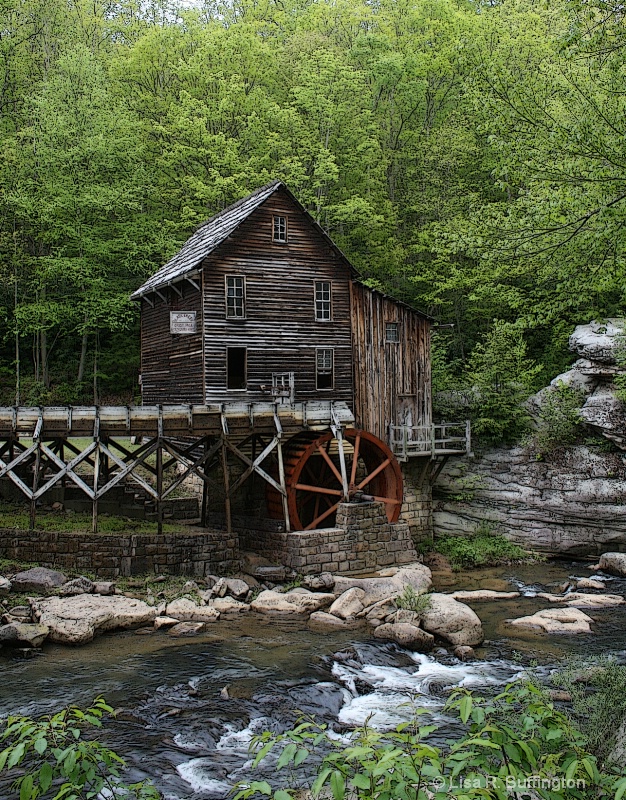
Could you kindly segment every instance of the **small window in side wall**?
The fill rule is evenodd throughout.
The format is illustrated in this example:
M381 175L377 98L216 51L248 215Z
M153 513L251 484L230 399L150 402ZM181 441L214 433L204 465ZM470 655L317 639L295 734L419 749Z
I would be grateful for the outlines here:
M247 349L244 347L227 347L227 388L230 390L245 390L247 387Z
M275 215L273 218L273 227L272 238L274 242L283 243L287 243L287 217Z
M243 276L226 276L226 318L241 319L245 318L245 282Z
M318 348L316 351L316 385L318 390L323 389L333 389L334 383L334 350L329 348Z
M399 342L399 324L396 322L386 322L385 338L387 342Z
M323 281L315 281L315 321L330 321L332 317L332 305L331 282Z

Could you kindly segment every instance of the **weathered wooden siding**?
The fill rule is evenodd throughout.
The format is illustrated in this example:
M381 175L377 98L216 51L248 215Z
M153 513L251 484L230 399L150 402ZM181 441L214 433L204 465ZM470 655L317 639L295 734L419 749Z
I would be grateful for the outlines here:
M156 294L149 295L154 307L145 298L141 302L141 359L142 399L144 404L157 403L203 403L202 312L201 293L188 282L180 282L176 288L183 293L182 299L174 290L163 287L160 291L168 300L167 304ZM197 311L197 334L170 334L170 311Z
M352 320L354 351L355 409L356 425L373 433L387 442L389 424L429 425L431 420L430 323L427 318L403 304L354 282L352 286ZM399 342L386 342L386 325L390 321L398 324Z
M268 400L268 394L259 390L261 385L271 385L272 372L295 372L295 394L297 401L314 398L341 400L353 406L352 352L350 318L350 269L346 262L331 248L306 215L283 190L278 190L239 227L234 235L219 246L203 263L206 391L205 402L214 402L245 399L252 401ZM247 347L247 390L227 390L226 349L230 347ZM246 318L242 320L226 318L225 279L227 275L244 276L246 287ZM317 390L315 352L317 347L334 348L335 373L333 389ZM315 321L314 284L317 279L332 282L332 321ZM288 242L283 244L272 242L272 219L274 215L288 216Z

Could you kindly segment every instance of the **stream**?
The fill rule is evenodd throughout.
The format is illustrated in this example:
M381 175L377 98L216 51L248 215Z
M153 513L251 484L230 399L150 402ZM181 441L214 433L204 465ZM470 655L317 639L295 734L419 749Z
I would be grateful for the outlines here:
M379 729L388 729L411 717L412 704L422 707L447 736L453 730L443 711L447 688L459 685L481 692L496 691L530 665L545 679L567 657L613 654L621 660L626 654L626 611L622 608L586 611L594 620L592 636L559 637L522 631L506 626L505 619L525 615L549 605L533 596L539 591L552 591L569 578L594 576L585 563L556 561L539 564L505 567L434 578L439 590L488 588L517 589L524 595L514 600L475 604L488 640L476 650L477 660L462 664L443 647L425 656L373 639L369 630L317 633L308 629L306 620L280 621L254 615L220 621L194 639L173 639L161 630L145 636L132 631L104 635L78 649L46 644L41 655L25 660L4 649L0 655L0 713L41 714L54 711L70 703L87 704L100 694L119 711L117 719L106 724L104 740L128 759L128 780L150 777L167 800L216 800L227 797L234 782L251 778L249 747L252 736L265 730L278 732L292 726L299 713L314 714L341 736L367 719ZM609 593L626 594L626 580L601 575ZM253 776L272 780L272 760Z

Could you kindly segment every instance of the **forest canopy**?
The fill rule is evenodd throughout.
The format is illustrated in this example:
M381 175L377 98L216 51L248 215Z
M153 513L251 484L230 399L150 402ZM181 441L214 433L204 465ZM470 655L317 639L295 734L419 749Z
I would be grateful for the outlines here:
M576 323L623 313L625 297L626 191L626 35L621 4L596 0L286 0L232 0L227 3L120 0L0 0L0 317L0 403L128 402L138 395L138 310L128 295L171 256L200 222L271 179L283 179L372 285L379 286L449 324L435 336L435 373L438 389L464 383L504 330L537 388L568 365L567 337Z

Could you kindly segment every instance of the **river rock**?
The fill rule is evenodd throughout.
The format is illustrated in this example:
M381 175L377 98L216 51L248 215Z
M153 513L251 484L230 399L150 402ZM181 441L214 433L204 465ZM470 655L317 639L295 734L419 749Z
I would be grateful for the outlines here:
M48 636L49 632L49 628L45 625L33 623L20 622L16 621L0 627L0 643L5 644L34 647L40 647Z
M51 641L66 644L81 644L93 640L95 633L120 628L128 628L152 623L157 615L157 609L137 599L132 599L119 595L108 597L91 594L84 594L68 597L53 597L31 601L34 617L40 623L49 627Z
M223 598L215 598L210 601L209 606L217 610L220 614L239 613L245 612L249 610L249 606L245 603L228 596Z
M618 318L611 318L603 322L593 321L588 324L578 325L569 338L569 347L583 358L604 364L615 364L617 359L617 353L621 338L625 332L626 320Z
M464 602L484 602L498 600L504 600L513 599L519 597L520 593L516 591L504 592L485 589L479 590L465 591L456 591L451 593L450 596L459 601Z
M83 576L79 577L67 582L60 587L59 594L62 596L70 596L94 592L95 586L94 582Z
M188 598L179 598L169 603L166 608L166 615L175 618L180 621L193 621L206 623L215 622L219 619L220 615L219 611L215 608L211 606L200 606L192 600Z
M182 637L187 637L194 636L202 632L206 629L205 623L197 621L186 621L182 622L179 622L168 630L168 635L175 638Z
M603 554L600 556L599 565L600 569L610 574L620 576L626 576L626 553L614 552L608 552Z
M553 603L561 603L570 607L586 607L593 608L610 607L625 604L626 602L623 596L614 594L591 594L575 592L570 592L569 594L563 595L556 595L548 593L539 593L537 597Z
M157 631L162 628L168 628L180 623L176 618L165 616L157 616L154 621L154 627Z
M246 582L240 579L233 578L226 579L227 594L238 600L244 599L247 595L250 588Z
M30 606L19 605L21 606L14 606L9 609L9 613L12 617L20 619L23 621L29 621L32 616L32 610Z
M94 585L93 593L106 596L115 594L115 590L116 586L114 582L110 582L96 581Z
M342 594L331 604L329 611L330 614L343 619L354 618L365 609L362 600L365 596L365 592L362 588L353 587Z
M606 588L604 582L590 578L581 578L576 584L576 589L583 589L602 590Z
M539 611L532 615L505 621L510 625L548 633L563 634L585 634L591 632L590 624L593 620L583 612L576 608L560 608L556 609L548 609Z
M430 602L421 615L422 623L425 630L447 640L454 645L476 646L482 643L484 636L481 621L474 611L466 605L445 594L434 593L430 595Z
M432 648L434 644L434 637L430 634L415 625L408 623L386 623L375 628L374 635L377 638L384 639L393 641L403 647L420 652L429 652Z
M330 572L324 572L318 575L308 575L303 578L303 585L307 588L314 591L332 591L335 583L335 578Z
M11 590L12 585L10 580L4 577L0 577L0 596L5 596L9 594Z
M472 647L459 645L453 648L453 655L461 661L463 662L475 659L475 653Z
M281 593L271 590L263 590L250 605L251 610L266 614L309 614L331 605L335 599L335 595L330 593L294 592Z
M357 616L362 617L366 617L368 621L383 620L389 615L395 612L396 606L392 599L386 598L366 608Z
M66 576L62 573L58 571L41 567L35 567L19 573L14 576L12 580L12 591L21 593L30 592L44 594L52 590L60 587L67 582Z
M310 627L315 630L352 630L358 628L362 623L358 620L352 618L348 619L344 619L329 613L322 611L317 611L310 615L309 621Z
M421 564L413 564L410 569L400 568L393 577L369 578L356 578L336 576L334 589L335 595L340 595L351 588L360 588L365 592L361 602L365 608L385 599L396 597L403 592L406 586L411 586L417 595L427 592L432 585L431 573L429 568Z

